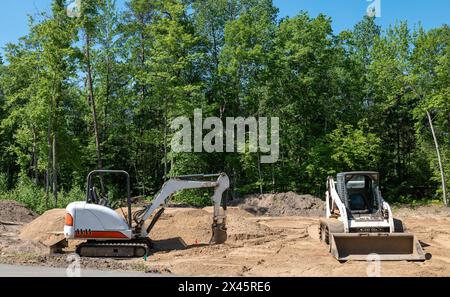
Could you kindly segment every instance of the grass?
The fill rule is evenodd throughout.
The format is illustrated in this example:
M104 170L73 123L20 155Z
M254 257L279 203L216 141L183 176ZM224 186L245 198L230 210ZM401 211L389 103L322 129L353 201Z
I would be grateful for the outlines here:
M398 202L390 203L391 207L394 208L409 207L416 208L414 207L425 206L444 206L443 202L441 200L435 199L428 199L426 200L414 200L406 202Z
M11 190L0 189L0 200L13 200L22 203L28 208L40 214L52 208L65 208L70 202L83 200L84 192L80 189L76 187L72 188L70 191L60 190L58 194L57 204L55 206L51 193L47 202L45 190L37 186L28 178L21 178L15 188Z

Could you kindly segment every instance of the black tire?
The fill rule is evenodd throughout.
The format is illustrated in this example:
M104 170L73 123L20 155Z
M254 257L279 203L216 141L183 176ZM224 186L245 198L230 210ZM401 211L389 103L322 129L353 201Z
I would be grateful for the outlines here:
M398 219L393 218L395 219L393 219L394 227L394 232L397 233L403 233L405 231L405 227L402 221Z
M135 252L135 256L138 257L143 257L149 253L147 251L146 248L142 247L136 247Z
M320 220L320 225L319 230L320 240L328 245L330 244L330 234L337 233L343 233L344 231L344 227L343 223L336 219L322 219L324 220Z

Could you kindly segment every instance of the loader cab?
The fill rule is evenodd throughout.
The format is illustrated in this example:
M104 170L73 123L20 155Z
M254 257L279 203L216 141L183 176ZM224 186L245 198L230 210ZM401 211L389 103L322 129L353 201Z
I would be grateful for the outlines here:
M353 216L364 215L373 215L381 213L381 199L378 186L379 174L376 172L347 172L345 173L338 173L337 180L338 185L337 187L339 195L349 211Z

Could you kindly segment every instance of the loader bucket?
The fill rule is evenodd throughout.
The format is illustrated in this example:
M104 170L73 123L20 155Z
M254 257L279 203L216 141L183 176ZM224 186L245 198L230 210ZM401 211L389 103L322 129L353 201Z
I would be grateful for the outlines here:
M403 233L335 233L331 235L330 246L331 252L334 257L340 261L355 260L365 261L377 259L387 261L407 260L412 261L425 261L425 254L419 242L413 234ZM370 254L377 254L369 258Z

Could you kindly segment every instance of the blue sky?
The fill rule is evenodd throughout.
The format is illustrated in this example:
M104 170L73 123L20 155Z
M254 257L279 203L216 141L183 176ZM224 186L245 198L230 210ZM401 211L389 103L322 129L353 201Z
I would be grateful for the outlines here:
M374 1L380 1L381 5L381 17L377 18L377 22L385 28L399 20L406 20L412 25L421 23L425 29L437 27L443 24L449 24L450 0L274 0L274 4L280 9L280 17L296 15L299 11L304 10L309 12L311 16L316 16L321 12L333 18L333 28L336 33L348 28L352 28L362 17L366 12L367 7ZM27 20L27 15L32 15L36 14L40 11L45 11L50 9L51 0L0 0L0 48L9 42L16 42L18 38L28 33ZM127 0L117 0L118 5L122 5ZM0 49L0 54L4 51Z

